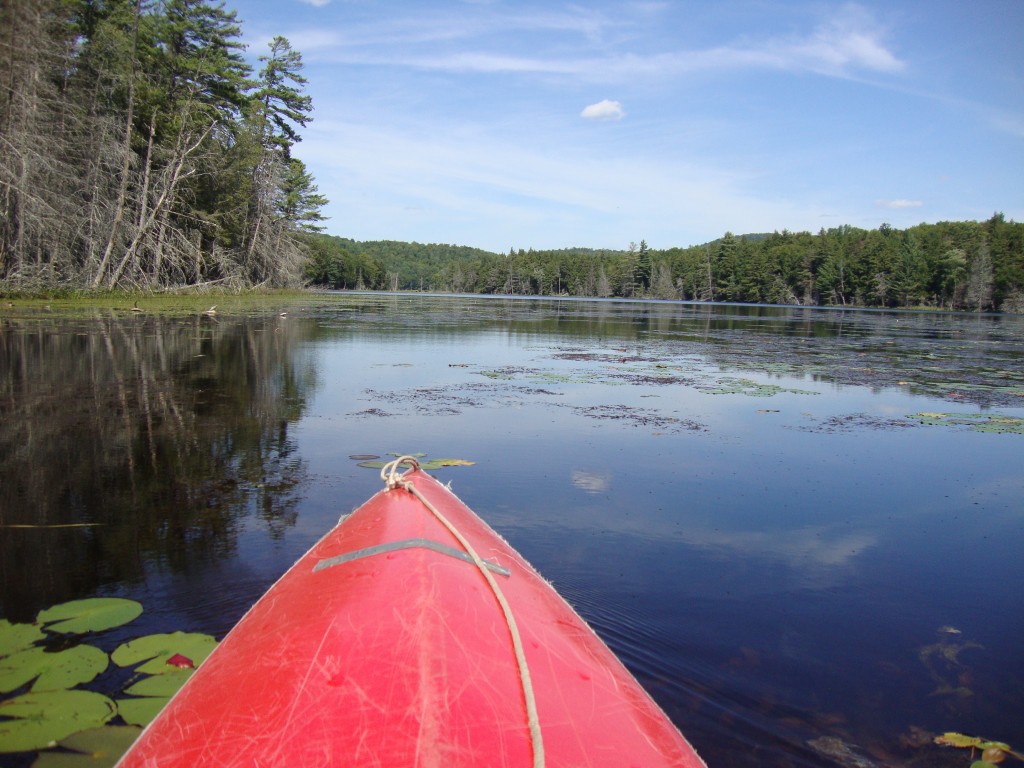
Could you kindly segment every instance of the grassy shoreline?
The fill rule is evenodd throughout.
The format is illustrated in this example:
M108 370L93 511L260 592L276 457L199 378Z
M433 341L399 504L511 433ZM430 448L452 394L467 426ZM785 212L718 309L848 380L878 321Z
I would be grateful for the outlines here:
M197 290L182 289L174 292L76 291L5 294L0 290L0 318L6 312L22 309L68 314L86 310L106 310L122 313L203 313L215 307L215 314L245 313L260 308L272 309L278 306L317 303L333 300L349 291L330 291L317 287L301 289L251 289L242 291L220 288ZM1009 314L997 312L973 312L933 306L889 307L794 305L749 304L748 306L798 306L806 309L952 313L957 314ZM596 297L574 296L520 296L509 298L560 299L584 300ZM660 303L673 303L670 299L622 299L622 301L650 301ZM506 294L469 294L483 298L503 298ZM371 293L394 294L388 291L355 291L362 294ZM418 295L419 291L397 291L401 294ZM684 301L688 304L704 302Z
M64 314L79 311L107 310L117 313L130 313L143 314L149 312L165 314L208 312L212 307L215 313L228 314L262 308L273 308L279 305L305 302L311 299L324 300L325 293L314 290L291 289L287 290L229 291L208 291L201 293L75 292L0 296L0 317L5 311L20 310L51 312Z

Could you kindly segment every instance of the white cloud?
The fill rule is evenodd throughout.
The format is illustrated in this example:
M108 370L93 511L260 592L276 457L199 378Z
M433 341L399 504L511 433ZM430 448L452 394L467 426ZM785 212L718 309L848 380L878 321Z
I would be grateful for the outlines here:
M875 201L875 206L881 208L894 209L918 208L923 206L923 201L919 200L903 199L898 199L888 200L880 199Z
M324 35L311 36L321 61L362 66L385 66L461 73L554 75L571 77L583 82L635 82L637 78L676 78L693 72L756 69L813 72L832 77L850 77L858 72L899 73L906 65L885 45L886 30L864 8L851 3L828 20L802 33L786 36L743 39L701 49L636 52L628 49L627 37L608 42L616 23L600 13L574 13L516 16L499 13L456 18L446 14L411 21L403 17L355 27L333 40ZM584 38L588 44L522 56L519 48L507 51L497 50L488 41L494 33L508 34L510 30L526 32L573 32ZM302 50L315 48L308 43Z
M621 120L626 114L620 102L606 99L594 104L589 105L582 110L580 116L586 119L603 120Z
M852 69L865 69L878 72L900 72L906 65L883 45L884 30L879 26L866 10L859 6L850 3L828 23L819 27L809 38L783 46L783 52L793 63L816 71L834 74L840 74Z
M683 159L648 158L632 153L609 157L600 147L580 143L549 145L501 138L472 124L415 130L331 120L324 116L312 124L297 150L309 167L318 169L319 189L332 200L327 212L337 230L357 239L401 239L441 242L454 241L500 251L517 244L546 247L623 245L647 232L649 242L660 241L667 245L702 243L736 227L736 211L743 211L747 231L765 231L810 219L812 215L774 196L761 198L749 190L750 177ZM423 215L411 215L410 206L417 206ZM651 222L663 222L656 235Z
M315 7L322 7L328 5L332 0L301 0L304 2Z

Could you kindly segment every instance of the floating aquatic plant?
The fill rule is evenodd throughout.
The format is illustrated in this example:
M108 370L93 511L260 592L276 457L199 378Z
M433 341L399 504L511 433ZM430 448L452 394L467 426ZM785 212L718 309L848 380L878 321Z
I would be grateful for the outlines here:
M972 760L978 750L981 754L981 759L973 761L970 768L993 768L998 764L1003 762L1008 755L1020 760L1024 760L1024 756L1016 752L1006 743L988 740L955 732L948 732L934 738L934 742L939 745L970 749Z
M97 632L126 624L138 617L142 612L142 605L136 601L120 598L91 598L64 603L42 611L38 614L37 623L43 625L47 631L69 634L80 634L88 632Z
M12 623L6 620L0 620L0 657L8 655L18 650L32 646L35 642L44 639L45 634L39 627L33 624L24 624Z
M145 636L121 645L113 652L111 659L121 666L130 666L144 660L135 672L149 675L132 684L123 692L131 698L120 698L116 701L118 713L125 722L131 725L145 726L155 718L172 697L192 675L195 667L209 655L218 643L212 636L195 633L177 632Z
M101 727L93 728L79 732L59 741L58 745L63 751L44 750L32 764L32 768L106 768L114 765L133 743L141 732L140 728L132 726L119 726L108 725Z
M94 646L83 644L56 652L49 652L46 648L34 646L0 658L0 692L8 693L32 682L31 692L69 689L92 680L108 667L108 655Z
M169 697L134 697L136 698L120 699L116 701L118 713L127 724L144 727L154 720L169 701Z
M36 624L19 624L0 619L0 694L22 693L0 701L0 754L48 749L59 743L59 750L41 753L32 768L76 767L112 765L136 738L139 728L103 725L117 716L131 725L143 725L149 722L191 675L195 666L206 658L217 643L213 636L180 632L147 636L121 644L111 656L97 646L81 643L53 652L41 643L58 635L77 635L99 632L130 622L142 613L142 606L135 601L118 598L94 598L63 603L38 613ZM138 666L132 683L124 692L127 696L116 701L100 693L76 688L93 680L108 667L110 659L121 666Z
M117 708L112 700L96 692L79 690L62 690L26 694L0 702L0 715L7 719L0 720L0 753L11 753L42 749L79 731L103 725L116 714Z
M387 452L389 456L399 457L408 455L418 460L420 468L426 471L436 470L440 468L458 466L473 466L475 462L463 459L449 458L441 458L422 461L426 454L422 453L405 454L396 452ZM374 461L361 461L356 465L361 467L380 469L390 463L389 461L379 460Z
M194 673L194 669L177 669L165 674L147 676L127 688L123 691L131 696L146 697L159 697L168 698L174 695Z
M739 394L748 396L767 397L782 393L788 393L810 395L816 395L820 393L814 391L783 387L776 385L757 382L746 378L722 377L718 381L716 386L704 389L707 394Z
M1024 418L995 413L951 413L922 412L907 416L927 425L958 426L966 426L974 431L985 432L1024 434Z
M205 660L217 645L215 638L206 634L175 632L149 635L121 644L111 655L111 660L119 666L126 667L140 664L135 671L142 674L159 675L172 673L180 668L176 665L168 663L176 654L188 657L196 666Z

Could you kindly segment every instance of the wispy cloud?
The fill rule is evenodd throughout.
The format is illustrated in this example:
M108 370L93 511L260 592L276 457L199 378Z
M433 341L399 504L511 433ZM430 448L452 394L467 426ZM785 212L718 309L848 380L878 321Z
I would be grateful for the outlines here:
M491 52L495 49L494 38L505 39L517 33L575 33L589 45L602 45L608 31L618 28L622 23L609 19L599 12L577 7L561 12L510 14L487 2L469 3L479 9L454 15L447 13L418 13L414 16L397 14L367 21L350 21L331 35L309 36L321 40L319 45L308 46L303 52L323 48L340 48L334 52L353 63L369 63L406 62L413 66L440 68L447 60L456 70L462 70L459 55L468 55L477 60L486 61L484 51ZM432 49L431 44L452 44L464 44L462 52L444 53ZM287 37L305 38L311 30L293 30ZM302 0L319 6L332 0ZM387 54L380 51L401 51L402 55ZM315 31L323 33L326 29L318 26ZM509 60L513 58L498 55L499 59ZM410 50L422 47L418 54Z
M918 208L923 206L923 201L911 199L893 199L889 200L883 199L875 200L875 206L879 208L892 209L899 209Z
M839 74L852 70L866 70L875 72L892 73L903 71L906 64L884 45L885 31L864 7L849 3L835 17L819 27L806 39L797 39L787 42L773 42L770 46L780 48L783 59L796 66L828 74Z
M861 6L850 4L806 34L739 41L701 49L640 52L629 50L629 42L609 43L607 38L630 25L632 19L610 19L601 14L577 9L567 12L514 16L496 12L465 19L436 18L418 19L414 26L405 18L348 30L343 37L299 32L294 35L304 43L302 50L329 61L355 65L388 66L459 73L569 75L588 82L620 82L642 77L675 77L699 71L762 69L813 72L828 76L847 77L863 72L894 74L905 70L905 63L885 44L886 30ZM516 51L503 51L493 43L494 36L506 35L510 30L533 32L575 32L584 40L572 50L546 53L542 46L537 54L525 56Z
M665 236L667 244L708 240L731 228L737 210L742 210L750 231L770 230L782 223L812 218L782 200L753 195L744 176L680 159L645 158L631 153L608 157L599 146L588 147L579 143L529 146L521 140L501 137L470 125L416 131L323 120L313 124L298 150L305 162L327 176L347 179L332 198L330 215L344 221L351 207L362 211L360 221L347 224L353 236L374 239L375 229L401 240L407 226L422 239L427 228L457 228L461 242L498 251L525 240L551 247L626 242L649 229L650 220L672 221L673 232ZM451 236L441 232L432 236L446 242ZM384 201L401 199L401 210ZM417 218L406 214L412 209L422 212Z
M610 120L621 120L626 114L620 102L606 99L599 102L586 106L580 114L584 119L599 120L603 121Z

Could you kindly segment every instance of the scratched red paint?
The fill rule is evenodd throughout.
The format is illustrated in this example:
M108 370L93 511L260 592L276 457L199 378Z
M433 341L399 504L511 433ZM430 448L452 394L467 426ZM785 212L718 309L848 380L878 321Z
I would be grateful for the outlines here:
M313 571L318 562L385 543L425 538L458 548L455 538L408 492L380 492L317 543L244 617L118 764L125 767L328 765L519 768L532 765L532 750L522 689L508 629L499 606L475 564L421 546L394 551L390 560L375 554ZM496 576L519 626L534 688L547 766L628 766L702 768L705 764L618 659L538 573L446 488L423 472L407 476L456 526L484 559L510 570L511 576Z

